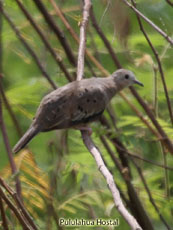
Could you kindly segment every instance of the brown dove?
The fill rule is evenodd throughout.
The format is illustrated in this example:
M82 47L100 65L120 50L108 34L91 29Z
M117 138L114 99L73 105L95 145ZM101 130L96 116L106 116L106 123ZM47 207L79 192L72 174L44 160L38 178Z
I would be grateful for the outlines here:
M91 122L98 119L101 115L109 102L114 95L121 90L126 87L136 84L143 86L143 84L136 79L134 74L131 71L123 69L119 69L107 78L94 78L84 79L80 81L75 81L68 84L55 90L44 97L41 102L37 110L35 117L32 122L29 128L23 136L18 142L13 149L13 152L17 152L23 148L34 136L40 132L45 132L57 129L61 129L74 128L81 130L89 130L87 123Z

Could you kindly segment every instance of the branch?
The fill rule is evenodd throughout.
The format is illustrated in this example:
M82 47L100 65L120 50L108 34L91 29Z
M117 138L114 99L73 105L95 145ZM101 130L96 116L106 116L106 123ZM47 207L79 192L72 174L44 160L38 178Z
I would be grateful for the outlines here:
M91 2L89 1L85 1L84 7L83 10L83 18L80 27L80 36L79 41L80 39L78 55L77 72L77 79L78 81L82 79L84 71L84 57L85 53L86 39L86 30L88 22L89 17L89 13L91 6Z
M131 159L133 163L137 169L139 175L144 185L146 191L148 195L148 197L155 210L158 215L159 215L160 219L166 227L168 230L172 230L171 229L170 227L161 213L161 211L157 205L156 204L152 196L152 194L148 186L145 178L141 169L135 162L133 159Z
M61 20L64 24L66 28L72 36L77 43L79 44L79 40L78 36L70 25L69 23L63 14L61 10L58 6L54 0L50 0L51 3L54 8L56 13ZM110 75L109 74L107 70L103 67L91 53L86 47L85 53L86 51L86 54L89 58L100 71L106 76Z
M156 25L149 19L144 15L137 9L126 0L123 0L125 4L131 8L137 15L138 13L138 16L142 18L150 25L159 33L172 45L173 45L173 40L170 38L172 37L170 37Z
M76 60L74 55L73 54L72 50L65 37L63 33L56 24L51 16L48 12L48 11L43 4L42 1L38 0L33 0L35 4L42 14L45 19L45 20L48 24L59 40L65 51L68 58L70 62L73 66L76 66Z
M6 96L1 82L0 83L0 91L2 98L4 104L10 116L14 126L16 129L18 136L21 137L22 135L22 131L18 121L14 113L8 100Z
M0 196L0 209L2 221L2 225L4 230L9 230L6 217L4 209L3 204L2 198Z
M38 229L34 222L33 222L32 218L27 211L20 200L15 192L15 191L12 190L5 182L1 177L0 179L0 184L10 195L15 201L18 207L21 211L23 215L31 226L32 226L33 229L36 230Z
M94 15L93 8L91 8L91 16L92 24L95 29L99 35L102 39L111 56L112 58L112 59L117 67L118 68L122 68L122 67L111 45L107 39L103 32L99 26Z
M6 128L3 117L3 110L2 105L1 96L3 96L3 92L1 86L0 88L0 128L2 133L3 141L5 146L9 161L11 169L12 174L15 175L15 181L16 191L20 199L22 200L21 190L21 186L19 178L18 172L13 156L10 145L7 133ZM0 41L1 39L0 48L0 72L1 76L3 74L2 63L2 36L2 17L0 17ZM0 2L0 12L3 8L3 5L1 1ZM0 87L2 83L2 78L0 78Z
M173 114L171 106L171 104L167 88L164 74L162 67L162 66L159 56L152 43L144 29L143 25L140 18L138 14L136 13L137 18L139 25L140 29L144 35L149 45L152 50L158 64L158 66L161 77L164 90L167 102L169 113L172 125L173 125ZM132 0L132 4L136 7L136 5L133 0Z
M28 224L26 220L23 216L21 212L16 207L6 195L3 191L0 185L0 196L5 202L8 206L13 212L14 214L17 218L21 224L23 228L23 229L28 230L33 230L33 228L31 228Z
M34 20L30 13L29 13L20 0L15 0L21 10L26 17L29 21L42 40L47 49L50 53L56 62L59 66L60 68L64 73L66 77L69 81L72 81L72 78L67 69L64 65L62 59L54 50L51 46L49 42L44 34L40 29L36 22Z
M93 142L86 131L81 131L83 141L89 151L95 159L99 169L105 178L109 187L109 188L112 193L114 200L115 205L120 213L131 227L132 229L133 230L137 230L137 229L141 230L141 228L133 216L128 212L123 203L121 200L119 192L114 182L112 174L109 171L105 165L103 160L101 156L101 154L95 146ZM91 4L90 0L84 0L83 17L80 30L80 40L78 57L78 61L77 80L81 80L83 75L84 69L84 59L85 49L86 43L85 45L86 37L86 28L89 17L89 12L91 5Z
M167 3L173 7L173 2L169 1L171 0L166 0Z
M36 63L43 75L48 81L53 88L56 89L57 87L56 85L50 77L41 63L35 52L33 50L28 44L22 36L20 32L14 24L8 15L3 9L0 5L0 11L3 15L6 20L10 26L11 28L15 33L18 38L27 50L35 61ZM1 5L2 3L2 1L0 0Z
M2 103L0 98L0 126L1 130L4 143L7 153L10 164L11 169L12 173L15 177L16 193L17 191L17 193L21 200L22 199L21 192L21 186L18 173L18 170L15 163L12 152L9 141L7 133L5 124L4 123L2 109Z

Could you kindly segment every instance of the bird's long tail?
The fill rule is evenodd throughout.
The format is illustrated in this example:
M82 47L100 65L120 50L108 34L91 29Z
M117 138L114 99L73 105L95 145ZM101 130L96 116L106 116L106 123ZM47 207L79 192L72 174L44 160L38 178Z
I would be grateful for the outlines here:
M14 147L13 149L13 153L15 153L19 151L27 145L25 144L28 144L31 139L39 132L38 128L37 128L33 126L31 126L22 137L17 143Z

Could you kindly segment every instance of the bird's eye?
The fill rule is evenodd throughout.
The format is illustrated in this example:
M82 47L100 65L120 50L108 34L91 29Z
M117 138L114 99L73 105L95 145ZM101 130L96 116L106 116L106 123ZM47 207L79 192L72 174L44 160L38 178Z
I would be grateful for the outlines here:
M125 79L129 79L129 75L127 73L125 76Z

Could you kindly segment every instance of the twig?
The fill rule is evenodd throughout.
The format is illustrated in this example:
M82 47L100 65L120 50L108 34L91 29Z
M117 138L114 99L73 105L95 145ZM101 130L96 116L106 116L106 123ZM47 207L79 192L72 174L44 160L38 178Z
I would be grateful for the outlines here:
M140 29L144 35L149 45L152 50L155 57L157 61L159 70L161 76L162 82L164 89L165 94L167 102L169 113L172 125L173 125L173 114L171 106L170 98L169 97L167 88L164 74L162 67L162 66L159 56L152 43L144 29L143 25L140 18L138 14L136 13L137 18L140 28ZM133 5L136 7L136 5L133 0L131 0Z
M81 132L83 140L83 141L89 151L93 156L95 159L99 169L105 178L109 187L109 188L112 193L114 200L116 206L118 210L133 230L137 230L137 229L141 230L141 228L135 219L127 210L121 200L119 192L114 182L112 174L109 171L105 165L100 153L96 147L95 146L88 134L88 132L82 131ZM88 20L89 15L89 11L91 4L90 0L84 0L84 5L83 20L80 26L84 28L80 30L82 33L80 36L79 54L78 57L78 68L82 69L81 70L77 70L78 75L77 78L78 80L82 79L84 69L84 65L85 43L86 38L81 36L86 36L86 27Z
M94 15L93 8L91 8L91 12L90 14L92 22L92 24L95 29L102 39L111 56L112 58L112 59L117 67L118 68L122 68L122 67L114 51L113 50L111 45L105 36L103 32L100 28L96 20Z
M89 12L91 7L91 3L90 0L86 0L83 9L83 18L80 27L80 39L78 56L77 69L77 80L79 81L83 78L84 68L84 57L85 53L86 39L86 29L88 22L89 16Z
M64 16L61 10L58 6L54 0L50 0L51 3L54 8L56 13L60 18L64 24L67 29L70 33L76 42L79 44L79 40L78 36L70 25L66 18ZM88 51L86 47L86 51L85 49L86 54L89 58L100 71L106 76L110 75L109 74L109 73L97 60L89 51L89 49Z
M54 59L64 73L66 77L69 81L72 81L72 78L66 67L65 67L61 58L54 50L51 46L49 42L44 34L40 29L36 22L35 22L33 18L24 6L20 0L15 0L18 5L22 11L33 27L37 33L38 33L44 44Z
M137 9L126 0L123 0L123 2L131 8L136 14L142 18L150 25L159 33L172 45L173 45L173 41L171 37L170 37L156 25L149 19L144 15Z
M0 210L2 221L2 225L4 230L9 230L6 217L4 209L3 204L2 198L0 196Z
M0 83L0 91L3 101L4 104L10 116L15 128L16 128L17 133L20 138L22 135L22 131L18 121L14 113L13 112L13 111L8 100L6 96L1 82Z
M173 171L173 168L166 165L163 165L152 161L142 157L138 155L132 153L128 151L124 148L122 148L119 144L114 142L117 148L118 149L122 151L121 153L124 154L126 154L130 157L132 157L142 161L145 161L146 162L154 165L168 170ZM111 132L109 135L109 132L107 136L110 138L108 139L113 139L109 137L111 137ZM103 119L102 122L104 122ZM105 125L105 124L106 123L102 124Z
M1 97L0 98L0 128L1 130L4 143L7 153L10 164L11 170L13 175L15 175L15 180L16 190L19 197L22 200L21 190L21 186L19 178L18 172L13 156L10 145L7 133L6 128L3 117L3 111ZM0 44L0 72L2 75L3 70L2 69L2 41ZM2 29L2 24L0 26L0 39L1 41ZM1 1L0 2L0 12L3 8L3 5ZM2 90L1 88L0 94L3 95ZM0 85L3 84L1 83L2 79L0 79ZM2 17L1 16L1 21L0 23L2 23Z
M8 186L2 178L0 178L0 184L11 196L15 201L18 207L22 212L22 213L28 222L32 227L35 230L37 230L38 229L36 225L34 223L31 216L29 214L25 208L22 203L19 199L16 193Z
M21 186L19 178L18 172L13 156L10 145L6 129L3 118L2 108L2 104L0 99L0 126L3 138L4 143L8 156L9 160L12 173L15 177L16 189L17 193L20 198L21 199L22 199L21 192Z
M166 167L167 167L167 155L163 146L161 144L161 149L163 160L164 166L165 164L164 174L165 188L166 191L165 192L167 199L170 199L170 191L169 180L169 176L168 171Z
M76 61L75 56L74 56L69 44L68 43L63 33L55 23L53 19L43 4L42 1L38 0L33 0L36 5L42 14L45 19L45 20L53 31L61 43L61 44L63 47L70 62L73 66L76 66Z
M153 89L154 87L153 92L154 90L153 94L154 98L153 100L153 104L155 115L155 117L158 117L158 85L157 72L157 68L155 68L154 64L153 67L153 85L154 85Z
M22 215L20 211L20 209L19 211L16 207L6 195L3 191L0 185L0 196L5 202L13 212L14 214L17 218L23 227L23 229L28 230L32 230L34 229L30 227L25 219Z
M135 87L131 86L130 89L133 95L135 96L139 103L143 108L146 112L149 117L156 128L161 136L161 140L164 145L169 151L172 155L173 153L173 144L163 129L155 118L152 112L148 107L144 100L142 99L134 88Z
M173 171L173 168L166 165L163 165L152 161L147 159L135 154L132 154L132 153L128 151L124 151L125 154L129 155L129 156L137 159L148 163L156 166L159 167L163 168L167 170ZM120 145L119 148L121 148Z
M155 210L158 215L159 215L160 219L166 227L169 230L171 230L171 228L168 224L165 219L162 215L159 208L157 206L153 198L150 190L148 186L144 176L141 169L135 162L133 159L131 159L133 163L137 169L137 170L142 181L144 185L146 191L148 195L149 199Z
M8 15L3 9L4 8L0 7L0 11L3 15L9 24L12 29L16 34L16 35L22 43L27 50L31 55L33 59L34 59L36 63L43 75L48 81L53 88L56 89L57 87L56 85L47 73L45 69L41 63L35 52L33 50L28 44L22 36L20 32L14 24ZM1 0L0 2L2 3Z
M169 1L171 0L166 0L167 3L173 7L173 2Z

